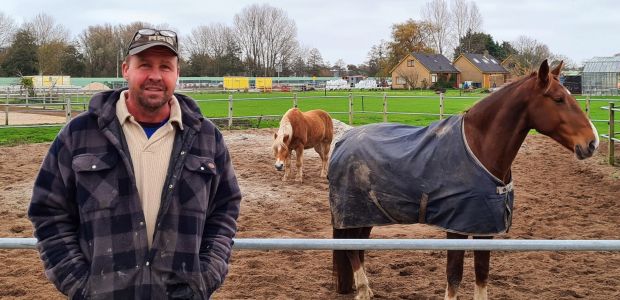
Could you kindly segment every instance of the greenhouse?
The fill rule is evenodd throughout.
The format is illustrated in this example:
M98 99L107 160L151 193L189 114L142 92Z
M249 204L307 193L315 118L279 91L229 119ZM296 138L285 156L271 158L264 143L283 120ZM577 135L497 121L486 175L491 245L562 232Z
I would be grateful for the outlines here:
M582 75L582 93L585 95L619 95L620 85L620 54L617 54L612 57L596 57L586 62L585 63Z

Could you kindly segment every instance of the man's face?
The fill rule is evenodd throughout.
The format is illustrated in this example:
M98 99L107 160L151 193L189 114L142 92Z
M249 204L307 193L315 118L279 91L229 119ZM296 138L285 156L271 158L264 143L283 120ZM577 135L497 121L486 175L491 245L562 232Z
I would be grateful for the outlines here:
M129 95L130 101L134 101L139 108L149 112L155 112L168 102L172 97L179 76L178 59L171 51L164 47L152 47L128 58L123 64L123 77L128 81Z

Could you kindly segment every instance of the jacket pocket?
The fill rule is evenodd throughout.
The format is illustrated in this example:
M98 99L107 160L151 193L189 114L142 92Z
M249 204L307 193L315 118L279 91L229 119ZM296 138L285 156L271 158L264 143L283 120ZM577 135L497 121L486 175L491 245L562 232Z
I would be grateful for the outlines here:
M206 212L208 207L208 202L211 195L212 185L214 178L217 176L218 172L216 165L211 157L207 157L192 155L188 155L185 161L183 173L179 183L179 201L183 209L186 210L202 212Z
M72 163L72 167L76 175L76 198L81 210L85 213L100 210L114 208L118 196L117 181L117 175L115 169L118 159L117 153L110 152L108 153L91 153L81 154L74 157Z

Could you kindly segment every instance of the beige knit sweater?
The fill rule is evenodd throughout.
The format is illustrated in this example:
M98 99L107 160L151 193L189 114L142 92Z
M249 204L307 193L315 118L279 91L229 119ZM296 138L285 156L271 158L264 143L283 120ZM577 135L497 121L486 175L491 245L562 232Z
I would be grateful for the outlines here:
M135 174L135 178L145 219L145 224L148 235L148 244L151 248L157 215L160 207L161 197L172 150L175 133L175 126L182 130L181 110L178 101L174 96L169 103L171 108L169 121L161 127L148 139L143 129L129 112L126 103L126 91L121 94L116 106L116 114L120 122L124 134L126 138Z

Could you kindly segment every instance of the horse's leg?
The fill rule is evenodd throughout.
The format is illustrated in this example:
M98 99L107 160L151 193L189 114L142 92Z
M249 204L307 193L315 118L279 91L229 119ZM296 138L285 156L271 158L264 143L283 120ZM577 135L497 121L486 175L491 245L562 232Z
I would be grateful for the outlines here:
M329 159L329 155L331 144L329 143L323 143L322 146L322 166L321 177L327 177L327 173L328 167L327 169Z
M488 299L487 292L487 287L489 271L490 259L490 251L474 251L474 256L475 274L476 282L474 294L474 300L484 300ZM476 239L492 239L493 237L489 236L487 237L473 237Z
M292 152L290 152L286 157L284 162L284 166L285 170L284 171L284 175L282 180L285 181L290 177L291 169L292 163L291 165L291 160Z
M336 289L338 293L344 294L352 292L353 284L357 291L356 299L370 299L374 295L369 287L368 280L363 267L364 257L364 251L358 250L333 250L333 269L336 280ZM354 238L368 238L370 234L372 227L365 227L363 228L341 229L333 229L333 239Z
M319 143L314 147L315 151L319 154L321 161L321 165L320 178L325 178L327 174L326 168L327 164L327 157L325 149L325 145L323 143Z
M304 182L303 181L303 153L304 149L303 145L299 146L295 149L296 155L297 178L294 180L300 183Z
M453 300L457 299L457 294L460 283L462 279L463 274L464 250L447 250L447 262L446 269L447 281L447 285L444 300ZM465 235L447 232L447 239L465 239L468 237Z

